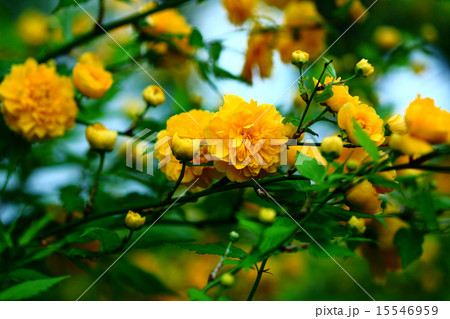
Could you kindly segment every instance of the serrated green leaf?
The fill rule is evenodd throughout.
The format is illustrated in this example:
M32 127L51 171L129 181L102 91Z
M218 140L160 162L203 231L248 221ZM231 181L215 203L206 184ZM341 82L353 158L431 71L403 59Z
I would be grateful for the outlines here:
M324 90L314 96L314 102L318 103L326 101L334 95L334 93L331 86L326 86Z
M328 66L327 66L325 71L325 75L328 76L332 77L333 79L337 79L337 75L334 67L332 63L330 63L329 62L331 61L326 58L323 57L323 58L327 64L328 62L329 63Z
M183 248L191 251L195 251L198 254L205 254L220 255L222 256L225 252L227 245L222 242L218 242L218 243L196 244L187 243L183 243L173 244L177 247ZM241 259L245 258L248 254L240 248L233 246L232 245L230 251L227 257Z
M365 149L375 162L379 160L380 156L379 158L378 148L375 144L370 138L367 134L356 121L353 117L352 119L354 127L354 133L357 140L359 144L360 145Z
M26 268L21 268L13 271L9 273L8 278L13 281L18 282L34 280L41 279L45 279L49 277L35 270Z
M70 277L71 276L63 276L61 277L42 279L32 280L23 282L9 288L1 292L0 293L0 300L5 301L15 301L28 299L36 296L45 291L54 285L61 281Z
M268 227L263 231L261 241L256 245L258 253L262 256L269 254L273 252L282 246L286 242L291 240L298 228L298 225L289 217L277 217L272 225Z
M414 229L400 228L402 229L398 230L394 237L394 243L398 250L402 262L402 266L404 269L415 260L421 256L422 252L422 246L424 238L422 233Z
M304 176L312 180L317 183L321 182L325 176L326 172L324 166L319 164L316 160L306 155L299 152L296 159L296 167L299 172Z

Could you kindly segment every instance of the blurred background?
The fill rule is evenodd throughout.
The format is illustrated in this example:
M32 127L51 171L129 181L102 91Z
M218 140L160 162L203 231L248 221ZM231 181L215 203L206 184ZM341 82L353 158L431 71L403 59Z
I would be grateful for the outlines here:
M374 1L361 1L359 11L349 6L340 9L334 0L316 1L317 12L323 17L327 50L323 56L332 59L338 75L345 79L353 74L355 63L365 57L376 67L375 75L365 80L355 79L349 85L351 93L375 108L384 119L391 115L404 113L407 106L420 94L434 99L437 106L450 111L449 69L450 45L448 41L450 2L434 0L380 0L361 16ZM301 114L302 106L297 91L297 70L289 63L283 63L277 50L273 51L271 76L262 79L255 69L251 86L240 77L245 60L249 35L255 23L267 25L283 25L284 11L268 4L275 1L258 1L255 18L239 26L230 23L221 0L188 1L178 8L190 25L200 32L206 46L196 49L196 61L185 61L180 65L166 65L149 54L137 60L185 109L198 108L214 111L222 104L222 94L237 94L248 100L274 104L283 115ZM153 228L85 297L94 300L187 300L187 288L205 286L209 274L218 262L219 256L199 255L170 242L194 240L203 243L226 241L229 230L236 230L243 235L237 246L245 250L250 248L251 236L246 237L245 226L220 223L207 224L212 215L225 219L230 214L230 200L242 195L231 192L228 197L209 198L197 205L189 204L173 210L167 218ZM36 212L57 211L64 215L62 206L68 205L65 195L71 192L85 193L97 162L84 137L85 126L78 124L62 138L27 146L1 123L0 185L3 189L0 205L0 222L7 227L18 218ZM92 30L95 22L75 4L54 11L63 0L30 0L10 1L0 0L0 77L7 75L12 64L21 63L29 56L38 58ZM446 300L450 299L449 280L450 261L448 254L450 243L448 236L428 235L423 245L423 256L403 271L388 265L378 266L393 271L377 277L362 257L338 257L338 261L377 300ZM61 74L69 74L78 56L87 51L96 51L114 75L114 86L102 100L85 100L80 115L93 121L100 121L111 129L124 131L145 106L140 92L154 81L127 57L126 53L110 37L103 35L58 57L56 63ZM306 252L273 256L268 263L269 273L264 275L255 300L365 300L367 296L326 256L312 256ZM150 177L126 167L123 148L119 145L107 159L104 180L95 205L118 208L141 201L147 196L159 197L168 183L160 171ZM113 256L81 262L52 253L39 267L55 275L72 274L71 278L52 288L41 299L75 300L113 260ZM147 1L133 0L127 1L105 0L104 24L115 21L139 11ZM141 126L162 129L170 116L182 112L169 98L165 104L147 113ZM109 33L127 52L138 55L144 50L132 25L125 25ZM235 300L245 299L256 275L255 269L238 273L234 287L216 293ZM220 55L213 63L228 72L225 76L211 75L206 77L198 61L211 61L211 48L220 44ZM319 53L315 55L307 75L311 78L322 71L323 63ZM92 16L97 16L99 1L79 1ZM328 125L317 124L318 140L334 132ZM179 222L181 216L191 221L206 221L202 227L193 227ZM438 180L442 192L449 194L450 184L446 176ZM239 209L240 213L252 214L251 202ZM29 25L36 22L35 32L21 28L23 21ZM383 256L389 261L389 239ZM46 25L45 31L38 32L42 19ZM83 204L71 201L73 210ZM19 160L21 169L13 169Z

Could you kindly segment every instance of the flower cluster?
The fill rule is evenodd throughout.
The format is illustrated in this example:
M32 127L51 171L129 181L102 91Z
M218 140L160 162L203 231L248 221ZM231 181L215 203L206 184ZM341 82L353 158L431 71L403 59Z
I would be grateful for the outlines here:
M30 58L22 65L14 65L11 70L0 85L0 99L2 103L1 109L6 123L12 130L20 134L27 140L31 142L44 140L64 135L65 130L71 128L74 124L78 109L74 97L74 89L70 78L58 75L54 65L38 64L34 59Z

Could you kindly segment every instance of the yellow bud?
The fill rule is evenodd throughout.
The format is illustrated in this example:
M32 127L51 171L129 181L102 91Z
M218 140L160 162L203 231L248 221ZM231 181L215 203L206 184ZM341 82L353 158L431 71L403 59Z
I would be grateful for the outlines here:
M234 276L233 275L229 273L226 273L221 276L221 280L220 280L222 285L225 286L232 286L234 284L235 280Z
M143 218L139 213L132 212L134 211L129 210L125 218L125 224L128 229L133 230L138 230L142 228L145 223L146 219L145 215Z
M107 129L105 126L100 123L96 123L87 127L85 132L86 138L90 145L92 149L100 150L105 151L110 151L113 149L117 139L118 134L117 131Z
M194 150L193 140L189 138L180 138L176 132L173 137L171 142L171 146L173 154L178 160L183 161L190 161L194 158L194 153L193 148Z
M305 52L300 50L297 50L292 53L291 62L293 64L297 66L301 66L309 61L309 54Z
M72 74L73 81L77 89L84 95L91 98L101 98L109 90L113 83L112 74L104 69L103 63L98 55L94 53L88 52L82 55L73 69Z
M321 151L324 156L330 158L337 158L342 154L343 148L343 143L341 138L337 136L331 136L333 137L328 137L324 138L321 144Z
M349 219L348 224L349 226L356 229L359 233L364 233L366 229L364 219L362 218L357 218L354 216L353 216Z
M288 122L284 124L284 134L291 140L297 131L297 126L296 126L289 122Z
M272 223L276 217L277 216L277 212L273 209L264 207L260 209L258 214L258 218L261 222L268 223Z
M376 29L376 30L374 34L374 39L377 44L382 48L388 50L393 48L399 44L402 39L402 35L401 34L396 28L388 26L381 26Z
M361 59L356 65L355 72L356 70L357 75L362 75L360 76L366 77L370 76L374 71L374 67L369 63L367 59Z
M391 134L396 133L402 135L406 134L407 130L407 125L405 120L403 116L396 114L398 115L393 116L386 121L386 124L388 124L391 132Z
M28 44L32 46L38 46L43 44L47 42L50 36L49 21L48 17L42 13L38 11L26 11L20 15L17 24L19 36Z
M154 85L149 85L151 86L146 87L143 92L143 99L151 106L157 106L164 103L165 99L165 95L163 90L158 86Z
M357 160L353 159L349 159L347 162L346 166L348 170L348 171L353 172L351 171L356 171L359 167L359 162Z

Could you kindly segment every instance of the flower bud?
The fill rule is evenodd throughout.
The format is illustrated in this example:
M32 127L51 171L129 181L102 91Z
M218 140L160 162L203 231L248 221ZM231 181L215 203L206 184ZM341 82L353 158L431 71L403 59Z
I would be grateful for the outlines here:
M259 210L258 217L259 220L264 223L272 223L276 217L277 216L277 212L273 209L264 207Z
M220 281L223 286L227 286L228 287L233 285L235 281L235 279L233 275L229 273L226 273L222 275Z
M357 170L359 167L359 163L358 161L353 159L349 159L347 162L346 166L348 170L348 171L352 172Z
M233 243L237 242L238 241L240 237L239 233L238 233L235 231L231 231L229 234L229 241Z
M309 61L309 54L300 50L297 50L292 53L291 62L292 64L297 66L300 67L302 66Z
M151 106L157 106L164 103L165 99L165 95L163 90L158 86L154 85L149 85L151 86L146 87L143 92L142 95L143 95L143 99Z
M100 123L96 123L87 127L85 132L86 138L89 143L91 148L94 149L104 151L112 151L116 142L118 134L117 131L107 129L105 126Z
M402 135L406 134L407 130L407 125L405 120L403 116L396 114L398 115L393 116L386 121L386 124L390 126L389 127L391 134L396 133Z
M125 220L125 224L128 229L133 230L138 230L142 228L145 223L146 219L145 215L143 218L139 213L132 212L134 211L129 210L126 216Z
M356 64L355 71L358 76L369 77L374 71L374 67L369 63L367 59L362 59Z
M354 216L353 216L349 219L348 224L351 228L357 229L356 230L360 233L364 233L366 229L364 219L362 218L358 218Z
M325 158L332 159L330 160L335 159L339 157L342 153L343 149L343 143L341 138L337 136L331 136L333 137L328 137L324 138L321 144L321 151Z
M190 161L192 160L194 156L194 152L193 150L194 146L193 144L193 140L189 138L180 138L176 132L173 137L171 142L171 146L173 154L178 160L183 161Z
M389 143L389 147L406 155L417 156L428 154L434 150L431 144L423 140L413 137L408 134L402 135L395 133L391 135Z
M376 191L375 187L368 181L364 180L349 189L345 194L345 199L347 204L352 211L369 214L377 214L382 211L381 206L381 200L379 199L379 195Z
M90 98L102 98L112 85L113 81L112 74L104 69L103 64L98 55L88 52L80 57L72 72L72 76L74 84L79 91L84 95Z

